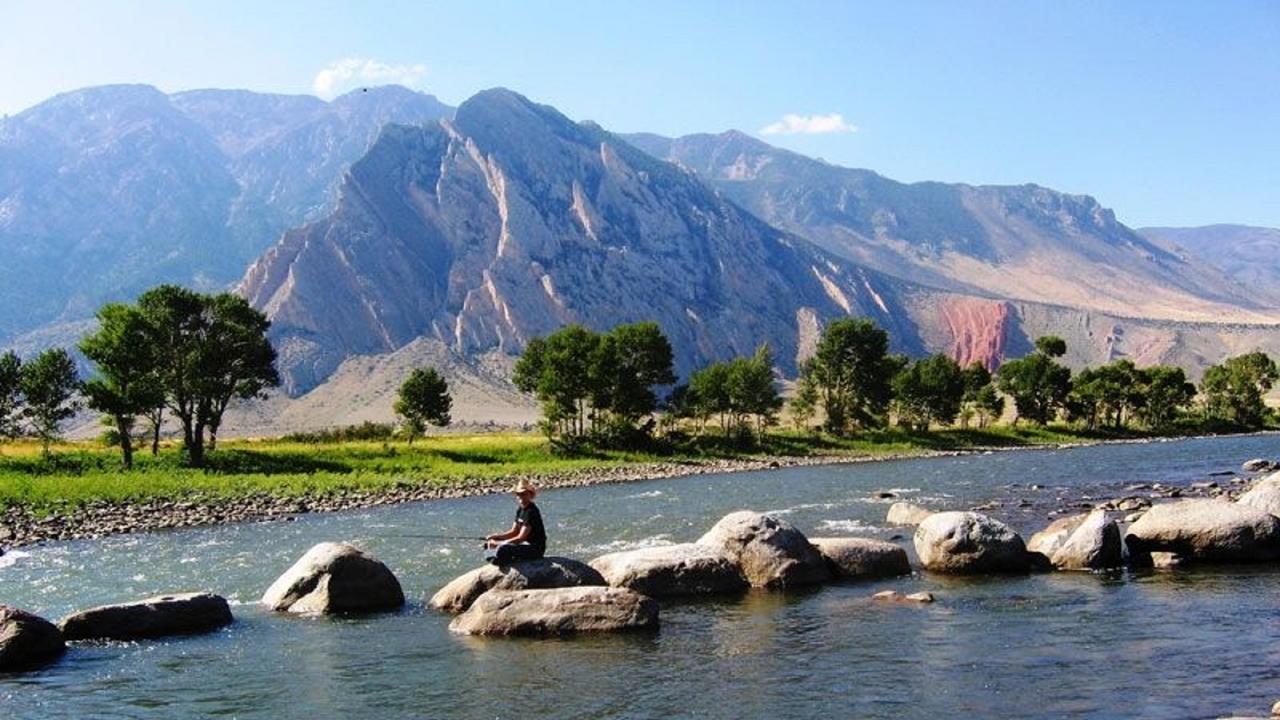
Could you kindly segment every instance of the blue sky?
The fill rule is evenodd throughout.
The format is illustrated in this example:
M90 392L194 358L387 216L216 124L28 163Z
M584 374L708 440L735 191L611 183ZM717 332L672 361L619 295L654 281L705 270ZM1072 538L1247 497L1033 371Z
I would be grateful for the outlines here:
M502 85L616 131L650 131L673 135L736 128L759 134L770 125L811 132L765 135L768 141L843 165L872 168L894 179L1037 184L1096 196L1130 225L1236 222L1280 227L1280 3L1267 0L1200 2L770 2L403 2L79 2L0 0L0 113L14 113L60 91L107 82L147 82L168 90L223 86L292 93L334 92L353 85L400 81L456 104L479 89Z

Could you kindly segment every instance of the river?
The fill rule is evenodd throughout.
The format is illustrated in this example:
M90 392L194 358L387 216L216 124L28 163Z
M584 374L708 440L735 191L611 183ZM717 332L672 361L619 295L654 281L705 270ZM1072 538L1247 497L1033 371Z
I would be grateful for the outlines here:
M661 630L655 634L544 640L476 639L450 635L447 618L425 607L425 599L450 579L479 564L476 544L405 538L410 533L477 534L505 527L515 507L511 497L487 496L300 517L294 522L254 523L46 545L0 559L0 601L52 618L93 605L188 589L209 589L231 598L237 622L214 634L163 641L75 646L59 663L36 673L0 676L0 716L7 718L133 718L137 717L340 718L828 718L1209 718L1239 712L1264 713L1280 694L1280 568L1235 567L1171 573L1054 574L964 580L922 576L721 599L663 603ZM1252 436L799 468L547 491L538 498L551 536L550 553L586 559L614 550L695 539L725 513L740 508L777 511L810 535L866 535L909 543L910 532L884 526L885 491L936 508L964 508L997 501L992 512L1027 535L1047 524L1047 513L1076 501L1126 495L1131 484L1219 481L1248 457L1280 457L1280 437ZM371 552L397 572L411 603L401 612L343 620L273 616L254 604L266 586L313 543L346 539ZM934 592L938 602L921 607L872 603L869 595L885 589Z

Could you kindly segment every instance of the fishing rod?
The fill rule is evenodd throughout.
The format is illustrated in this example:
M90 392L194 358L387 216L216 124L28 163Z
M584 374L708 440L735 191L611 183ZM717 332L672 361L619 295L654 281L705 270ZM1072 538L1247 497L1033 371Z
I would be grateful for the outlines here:
M476 536L465 536L438 534L408 533L397 533L385 537L410 538L417 539L452 540L481 541L485 541L486 537Z

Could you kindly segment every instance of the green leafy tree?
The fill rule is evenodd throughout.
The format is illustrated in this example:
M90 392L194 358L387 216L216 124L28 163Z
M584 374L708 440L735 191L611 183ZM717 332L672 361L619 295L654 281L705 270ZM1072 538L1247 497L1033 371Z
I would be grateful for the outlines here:
M952 424L960 411L965 391L965 373L954 360L945 354L936 355L910 363L895 376L893 381L894 401L899 417L899 422L914 429L925 431L933 424Z
M14 439L22 433L22 399L21 389L22 367L21 360L15 352L9 351L0 356L0 439Z
M851 426L861 428L883 426L887 409L892 397L892 379L904 361L888 355L889 341L888 334L871 320L864 318L844 318L833 322L824 329L814 356L805 364L802 373L817 389L825 414L827 430L835 434L845 434Z
M139 298L137 306L147 323L150 345L163 351L157 352L156 375L169 410L182 426L184 451L190 464L197 467L204 464L206 449L214 449L224 413L231 401L259 396L267 388L278 384L279 378L275 366L275 352L266 336L270 322L242 298L230 294L206 295L166 284L148 291Z
M1069 369L1057 363L1053 358L1065 354L1065 343L1059 338L1047 336L1036 340L1037 350L1023 358L1006 362L999 370L997 379L1000 391L1013 399L1017 413L1015 420L1025 418L1039 425L1043 425L1054 419L1065 404L1071 388L1071 374Z
M673 384L676 380L673 365L673 351L669 341L654 322L644 322L617 326L599 338L591 367L592 402L596 421L604 425L608 434L625 433L633 429L637 421L657 411L657 396L654 387Z
M1143 376L1131 360L1122 359L1097 368L1087 368L1079 373L1072 381L1072 387L1067 404L1068 410L1073 419L1083 421L1090 430L1103 425L1119 430L1125 426L1125 418L1143 403L1142 382Z
M1194 401L1196 394L1196 387L1187 380L1185 373L1181 367L1158 365L1141 370L1141 388L1142 402L1138 409L1139 416L1150 427L1157 430L1166 429L1172 425L1180 413Z
M808 377L802 377L796 382L795 393L789 404L789 411L793 424L797 430L805 430L810 428L812 421L816 414L819 398L817 387Z
M414 369L399 389L398 398L394 405L394 412L401 418L410 443L417 437L423 434L428 425L446 426L451 422L450 413L452 401L445 379L433 368L420 368Z
M514 369L513 381L520 390L534 394L542 402L545 428L550 436L558 434L579 438L586 435L592 388L591 378L593 362L598 362L596 351L600 336L579 325L569 325L544 338L535 338L530 341Z
M689 390L693 399L692 403L700 426L704 428L708 420L714 415L719 415L722 432L727 436L730 430L730 416L731 404L729 392L729 367L727 363L713 363L694 372L690 377Z
M986 388L991 386L993 378L986 365L979 361L974 361L963 370L963 381L964 389L960 414L962 427L968 427L969 421L974 417L978 417L982 423L983 412L978 406L979 395Z
M109 420L114 430L113 436L121 448L124 468L133 468L133 433L137 418L163 402L163 395L155 376L156 348L148 342L149 329L145 318L137 308L126 304L113 303L103 306L97 313L99 327L95 332L82 340L79 346L82 353L96 365L97 376L84 383L83 392L89 407L103 413Z
M61 438L61 425L78 411L79 405L76 394L81 384L73 359L65 349L55 348L40 353L35 359L22 365L20 386L25 402L23 413L33 432L41 440L44 457L50 457L50 445Z
M1005 397L1000 394L994 385L988 384L978 391L974 401L974 406L980 428L984 428L997 420L1003 415L1006 405Z
M1265 424L1269 413L1264 401L1264 396L1280 378L1275 361L1261 351L1230 358L1221 364L1209 367L1204 374L1201 387L1206 413L1209 417L1249 428L1259 427Z
M774 379L774 358L768 345L761 345L753 356L746 358L738 358L730 362L726 382L730 407L739 429L745 429L747 419L754 419L756 433L763 433L765 429L776 424L777 414L783 403Z

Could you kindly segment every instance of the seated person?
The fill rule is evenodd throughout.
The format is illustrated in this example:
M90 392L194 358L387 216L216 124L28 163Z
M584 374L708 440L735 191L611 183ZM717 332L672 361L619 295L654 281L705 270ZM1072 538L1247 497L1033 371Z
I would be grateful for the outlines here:
M532 502L538 490L526 479L521 479L512 490L519 502L513 525L507 532L488 535L485 539L485 559L493 564L504 565L515 561L538 559L544 557L546 546L546 534L539 508Z

